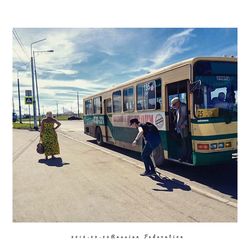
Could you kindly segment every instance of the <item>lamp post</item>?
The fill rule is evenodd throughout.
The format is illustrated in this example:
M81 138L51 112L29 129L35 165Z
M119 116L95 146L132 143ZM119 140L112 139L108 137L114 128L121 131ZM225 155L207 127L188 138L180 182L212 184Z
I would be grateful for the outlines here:
M56 101L57 111L57 120L58 118L58 101Z
M78 114L78 118L79 116L79 92L77 92L77 100Z
M47 38L36 41L32 43L31 44L31 69L32 83L32 87L33 103L33 108L34 124L34 129L37 130L38 130L37 122L36 111L36 106L35 91L34 74L34 66L33 55L32 48L33 44L35 44L43 41L46 40L46 39Z
M35 53L50 53L55 51L53 50L45 50L43 51L33 51L34 68L35 82L36 88L37 100L38 110L39 126L41 125L41 122L40 107L39 94L38 89L37 74L36 68Z
M21 108L20 93L20 89L19 78L18 70L17 72L17 80L18 94L19 108L19 122L22 123L22 119Z
M28 64L29 63L25 64L25 68L26 70L17 69L17 83L18 95L19 111L19 122L22 123L22 109L21 105L20 90L20 84L19 73L22 72L26 71L27 70L27 66Z

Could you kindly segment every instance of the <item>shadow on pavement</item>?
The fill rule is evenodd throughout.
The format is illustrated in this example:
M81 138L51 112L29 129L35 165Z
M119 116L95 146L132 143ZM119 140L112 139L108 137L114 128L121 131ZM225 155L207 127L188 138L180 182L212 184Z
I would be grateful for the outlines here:
M47 159L49 160L44 159L41 159L37 162L44 164L48 165L46 166L57 167L63 167L65 165L69 165L69 163L65 163L61 160L63 159L59 157L60 158Z
M156 176L150 176L151 179L157 182L157 183L155 184L164 189L152 189L155 191L162 191L173 192L174 189L180 189L184 191L190 191L191 189L190 187L183 182L176 179L172 179L172 180L166 177L161 177L158 175L154 175Z
M160 168L189 179L189 180L197 182L207 186L222 193L229 195L232 199L237 199L237 162L233 162L230 164L221 165L201 166L187 166L167 161L160 167Z
M237 161L232 162L231 164L204 166L189 166L165 160L163 164L157 168L165 170L183 177L196 182L207 186L222 193L229 195L232 199L237 199L237 178L238 172ZM103 146L99 146L125 155L137 160L141 161L141 157L140 153L128 150L112 145L108 144L104 144ZM87 141L97 145L95 139ZM168 179L168 185L171 190L171 185L174 186L176 182L170 185ZM162 180L161 184L165 184Z

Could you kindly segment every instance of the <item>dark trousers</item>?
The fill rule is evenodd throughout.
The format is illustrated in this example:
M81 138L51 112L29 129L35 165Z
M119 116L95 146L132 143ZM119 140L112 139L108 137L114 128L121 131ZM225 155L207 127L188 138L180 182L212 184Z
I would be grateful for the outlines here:
M188 137L182 137L181 140L182 140L181 147L181 158L187 160L188 158Z
M189 136L185 137L181 137L181 159L188 162L191 161L191 145Z
M150 156L153 150L154 150L149 143L146 143L144 146L141 156L145 166L145 171L148 172L155 172L155 168Z

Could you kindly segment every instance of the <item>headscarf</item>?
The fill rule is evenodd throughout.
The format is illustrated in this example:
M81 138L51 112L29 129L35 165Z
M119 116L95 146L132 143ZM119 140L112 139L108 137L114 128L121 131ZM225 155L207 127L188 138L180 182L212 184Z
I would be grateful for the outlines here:
M51 111L49 111L46 113L46 117L48 118L50 118L48 117L53 118L53 115Z

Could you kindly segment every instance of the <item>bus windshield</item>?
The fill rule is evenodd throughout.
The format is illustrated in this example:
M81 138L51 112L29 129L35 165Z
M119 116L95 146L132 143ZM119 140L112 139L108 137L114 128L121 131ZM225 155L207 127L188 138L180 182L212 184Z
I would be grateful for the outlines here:
M224 117L230 115L231 118L237 116L237 62L218 62L204 61L200 61L194 64L194 85L197 84L197 86L193 92L194 100L195 115L197 118L220 117Z

